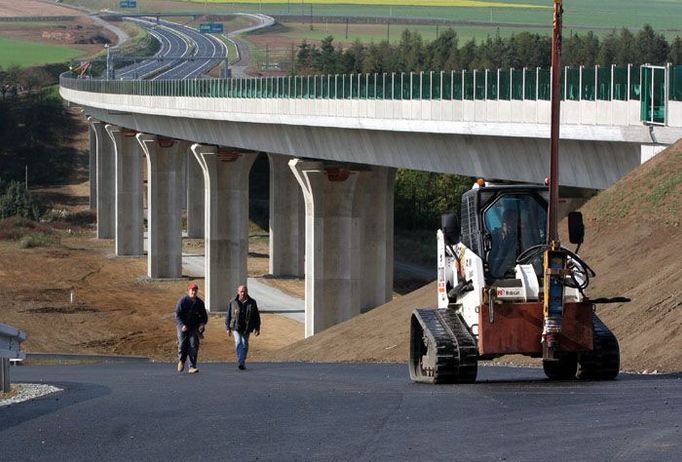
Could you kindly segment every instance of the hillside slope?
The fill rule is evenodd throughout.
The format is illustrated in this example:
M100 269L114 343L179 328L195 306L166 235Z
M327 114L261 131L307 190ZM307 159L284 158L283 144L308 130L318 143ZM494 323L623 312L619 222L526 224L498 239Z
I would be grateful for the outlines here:
M621 346L623 370L682 371L682 317L680 313L682 294L682 234L680 230L682 195L682 142L678 142L588 202L582 209L586 227L586 239L581 254L597 273L588 291L594 297L626 296L632 299L631 303L599 306L598 313L617 335ZM415 307L435 306L436 283L427 286L305 340L293 344L275 353L273 360L327 361L379 361L402 362L407 360L409 315Z

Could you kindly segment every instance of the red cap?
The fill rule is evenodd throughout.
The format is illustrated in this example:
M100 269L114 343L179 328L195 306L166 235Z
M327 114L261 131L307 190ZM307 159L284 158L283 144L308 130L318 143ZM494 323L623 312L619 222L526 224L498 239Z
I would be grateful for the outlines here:
M198 286L197 284L192 282L188 286L188 290L190 290L197 289L198 291Z

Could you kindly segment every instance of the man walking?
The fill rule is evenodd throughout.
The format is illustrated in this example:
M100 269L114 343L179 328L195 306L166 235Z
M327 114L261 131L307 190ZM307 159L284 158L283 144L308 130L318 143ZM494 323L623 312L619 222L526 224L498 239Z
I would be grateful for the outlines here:
M248 351L248 345L250 333L254 332L257 337L260 333L260 317L256 301L252 298L248 296L248 291L246 285L239 285L236 297L228 304L225 321L226 329L228 337L234 335L235 346L239 370L245 370L245 363Z
M204 303L198 296L198 286L194 283L190 283L188 287L188 293L179 299L176 305L176 321L178 345L178 351L179 361L177 365L178 372L183 372L188 355L190 362L189 374L193 374L198 372L197 363L200 338L203 334L208 318Z

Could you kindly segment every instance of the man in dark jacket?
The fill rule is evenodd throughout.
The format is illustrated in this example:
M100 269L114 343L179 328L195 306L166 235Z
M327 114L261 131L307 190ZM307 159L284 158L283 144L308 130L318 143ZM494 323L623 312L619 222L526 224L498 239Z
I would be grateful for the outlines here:
M178 372L183 372L187 357L189 356L190 362L190 367L188 373L193 374L198 372L197 366L197 362L200 338L203 334L208 318L204 303L198 296L198 286L194 283L190 283L188 287L188 294L180 298L177 303L175 312L177 331L179 361L177 367Z
M250 333L254 332L257 337L260 333L260 317L256 301L248 296L248 291L246 285L240 285L235 298L231 300L227 308L225 322L228 338L234 334L235 345L239 370L245 370L245 363L248 351L248 344Z

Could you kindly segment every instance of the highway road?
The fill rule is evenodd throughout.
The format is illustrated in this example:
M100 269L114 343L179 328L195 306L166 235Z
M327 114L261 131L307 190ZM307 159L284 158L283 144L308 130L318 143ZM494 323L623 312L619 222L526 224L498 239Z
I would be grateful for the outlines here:
M121 80L147 79L158 75L162 70L169 69L182 63L182 59L190 54L192 47L192 43L183 35L174 29L157 24L155 20L140 18L128 18L128 20L136 22L139 26L144 28L153 38L159 42L160 46L156 54L150 59L145 59L139 62L126 66L122 68L116 69L114 79Z
M160 23L164 26L174 31L178 34L185 37L190 44L191 51L185 58L166 71L152 78L152 80L178 80L195 79L210 71L210 70L224 61L227 57L227 48L225 43L210 34L203 34L196 30L190 27L175 23L161 20Z
M477 384L437 386L411 384L405 364L367 364L249 363L246 371L238 371L234 364L201 364L198 375L177 374L174 364L131 363L114 365L30 366L12 368L14 381L57 385L64 391L31 401L0 408L0 441L2 460L88 461L131 460L158 460L393 461L400 460L443 461L461 460L472 461L679 461L682 454L682 375L620 375L618 380L607 382L549 382L539 368L482 367Z

